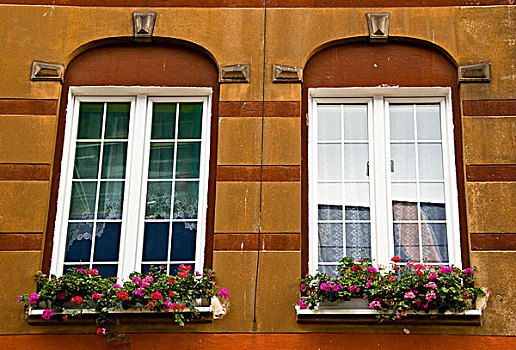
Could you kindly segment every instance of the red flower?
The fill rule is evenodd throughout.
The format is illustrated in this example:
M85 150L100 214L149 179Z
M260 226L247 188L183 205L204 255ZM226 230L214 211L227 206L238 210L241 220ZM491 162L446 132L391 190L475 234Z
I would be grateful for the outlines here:
M171 291L169 291L169 296L172 297L174 296L174 293Z
M71 303L78 302L76 303L81 304L83 302L83 298L80 296L76 296L71 298Z
M171 278L168 278L168 283L176 283L175 279Z
M122 300L127 300L129 296L128 293L123 290L118 290L117 293L118 298L120 298Z
M415 269L415 274L418 275L418 276L423 274L423 271L418 269L416 271Z
M88 274L91 275L99 275L99 271L96 269L89 269Z
M401 262L401 258L398 256L393 256L395 257L391 258L391 261L394 262Z
M158 291L156 291L152 293L151 296L154 299L158 300L162 300L162 294Z

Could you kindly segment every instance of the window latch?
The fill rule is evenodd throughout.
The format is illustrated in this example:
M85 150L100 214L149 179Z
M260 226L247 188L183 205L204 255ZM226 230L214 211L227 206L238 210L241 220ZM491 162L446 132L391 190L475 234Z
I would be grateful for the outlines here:
M392 172L396 171L394 170L395 168L394 164L394 160L391 160L390 162L391 172Z

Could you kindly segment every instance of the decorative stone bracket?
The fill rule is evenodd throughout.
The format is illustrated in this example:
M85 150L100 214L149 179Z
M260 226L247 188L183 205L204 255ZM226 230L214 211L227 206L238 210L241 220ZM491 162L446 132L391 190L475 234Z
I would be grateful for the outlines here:
M32 61L31 78L32 81L62 81L64 69L64 65L60 64L43 62L39 61Z
M477 64L458 66L458 79L459 83L490 83L490 63L486 62Z
M273 64L273 83L298 83L302 82L302 68L290 66Z
M156 12L133 12L133 18L134 36L135 40L139 40L148 41L152 37L156 19Z
M389 27L390 13L366 13L370 41L377 42L383 42L388 39L389 31Z
M249 83L250 79L250 64L238 64L234 65L222 66L220 67L219 78L219 82L224 83Z

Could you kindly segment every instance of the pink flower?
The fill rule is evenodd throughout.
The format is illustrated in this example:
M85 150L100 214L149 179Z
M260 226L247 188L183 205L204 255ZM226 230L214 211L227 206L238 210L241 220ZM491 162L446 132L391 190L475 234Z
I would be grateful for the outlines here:
M394 282L397 280L396 277L392 276L389 278L389 281Z
M428 306L428 303L424 304L423 305L423 306L425 309L428 308L429 304Z
M378 301L374 301L370 303L369 302L369 306L370 308L381 307L381 303Z
M432 281L432 279L438 279L438 274L436 273L431 273L430 275L429 273L429 277Z
M162 300L162 295L158 290L154 292L151 295L152 298L156 300Z
M369 288L371 286L371 282L369 279L366 283L366 287Z
M150 310L151 309L155 306L155 303L153 302L148 302L147 306Z
M416 298L416 297L413 291L411 290L410 292L406 292L404 295L404 298L407 299L412 299Z
M305 309L310 305L303 299L301 299L299 303L300 310L301 309Z
M96 299L100 300L102 296L101 294L97 293L93 293L92 295L92 299Z
M144 281L148 283L154 281L154 278L152 276L148 275L149 276L145 276Z
M137 295L143 297L145 296L145 292L140 288L135 291L135 295Z
M144 288L150 286L150 284L148 283L144 282L141 284L141 288Z
M414 262L410 261L408 262L407 263L408 268L409 267L413 267L414 266Z
M46 320L49 320L51 316L52 316L54 315L53 311L49 309L45 309L42 314L42 318Z
M138 285L141 283L142 279L138 277L133 277L132 282L136 283Z
M436 295L434 291L432 290L431 290L427 292L425 298L428 301L432 299L436 299Z
M32 304L36 304L38 299L39 299L39 294L35 293L32 293L29 297L29 303Z
M114 284L113 287L114 289L118 289L122 287L117 283L118 284Z
M350 292L356 291L358 293L360 290L360 288L354 285L353 285L348 288Z
M437 287L436 283L432 282L427 282L429 283L425 284L426 289L427 288L436 289Z
M76 270L76 273L80 273L81 272L85 274L87 274L86 270L82 268L80 268Z
M340 290L339 285L333 285L332 287L333 291L339 291Z
M352 271L357 271L362 270L362 267L357 265L353 265L352 267Z
M222 288L219 292L220 293L218 293L220 297L223 297L227 299L229 296L228 290L226 288Z
M465 273L474 274L474 270L470 268L465 268L463 272Z
M97 335L106 335L106 328L97 328Z
M90 269L88 272L89 275L99 275L99 271L96 269Z
M377 269L376 268L371 266L372 267L367 268L366 272L369 273L377 273Z
M18 296L17 298L17 302L20 303L22 302L22 296Z

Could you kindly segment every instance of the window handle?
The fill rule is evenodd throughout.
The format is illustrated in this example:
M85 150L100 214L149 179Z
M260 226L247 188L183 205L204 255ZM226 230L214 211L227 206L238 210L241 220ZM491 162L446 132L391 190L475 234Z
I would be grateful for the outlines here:
M394 164L394 160L391 160L390 163L391 168L391 172L392 172L396 171L394 170L395 168Z
M366 164L366 176L369 176L369 161L367 161Z

